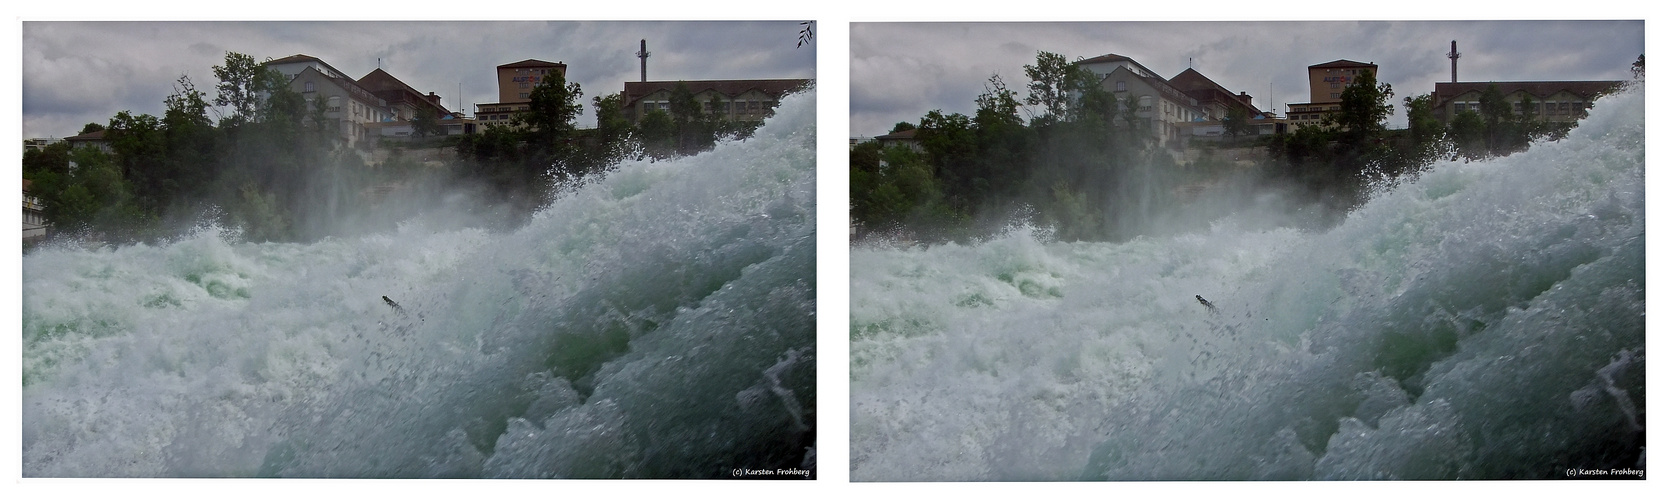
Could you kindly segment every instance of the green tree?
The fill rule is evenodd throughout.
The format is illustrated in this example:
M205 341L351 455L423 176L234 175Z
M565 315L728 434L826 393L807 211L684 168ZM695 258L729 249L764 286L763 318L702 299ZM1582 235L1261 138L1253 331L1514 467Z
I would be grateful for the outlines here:
M935 204L941 196L929 165L913 150L904 146L882 147L878 141L869 141L857 145L851 152L851 216L857 225L867 230L880 229L908 223L920 224L930 220Z
M424 138L442 134L445 130L438 124L438 113L431 108L427 107L420 107L414 114L409 121L412 131L413 138Z
M161 120L151 115L143 114L136 116L127 111L122 111L112 118L106 130L106 139L110 145L120 169L121 177L131 183L131 190L140 208L152 214L159 213L172 198L178 188L174 176L168 169L165 135Z
M115 237L125 237L127 231L140 226L143 217L131 203L131 189L123 178L114 158L99 148L83 147L68 151L68 168L61 174L55 172L37 176L34 194L42 199L44 216L61 232L74 233L88 231L106 232Z
M1437 140L1444 135L1444 126L1434 114L1433 109L1433 95L1426 93L1420 95L1407 97L1403 100L1407 115L1408 125L1407 129L1416 144L1428 143Z
M631 123L624 115L624 99L623 92L616 92L603 96L596 96L591 100L597 121L594 144L590 158L594 169L605 168L626 158L636 157L640 152L640 147L634 144L635 139Z
M582 110L580 103L583 93L579 84L575 82L567 82L562 72L553 72L546 75L530 94L529 109L517 115L516 120L532 129L545 139L568 138L576 127L575 122Z
M162 119L166 156L161 175L172 181L166 197L173 201L195 202L207 195L211 182L217 177L220 159L220 137L208 115L208 103L204 94L196 89L188 77L182 75L176 83L174 94L165 99L166 110Z
M1038 51L1036 64L1024 66L1025 73L1030 81L1028 85L1029 94L1025 99L1025 103L1032 106L1041 106L1042 112L1031 120L1044 125L1066 120L1074 102L1073 96L1098 85L1093 74L1084 68L1068 62L1063 55L1044 51Z
M1230 142L1239 137L1246 135L1251 131L1248 122L1248 113L1242 108L1232 107L1221 120L1224 135Z
M944 184L944 195L950 208L959 213L966 214L972 213L980 200L977 187L980 183L978 149L976 132L971 118L959 113L945 115L939 110L933 110L921 119L916 138L934 169L933 176Z
M270 110L268 103L274 93L287 87L287 79L280 73L257 62L249 55L228 51L223 65L216 65L212 69L219 82L216 87L218 93L214 101L215 106L229 106L232 113L224 119L236 124L264 119L263 113Z
M677 128L670 114L660 109L655 109L645 113L639 120L636 126L636 134L640 139L643 148L646 155L655 159L665 159L677 155Z
M1456 114L1451 121L1448 130L1453 143L1461 154L1468 158L1475 159L1491 156L1486 142L1487 129L1485 121L1478 112L1471 110L1466 110Z
M79 132L80 135L88 134L94 132L103 131L107 128L105 126L97 123L87 123Z
M1365 139L1379 136L1386 128L1385 120L1393 113L1393 106L1389 103L1394 94L1390 85L1385 83L1379 84L1371 70L1362 70L1353 84L1348 85L1341 94L1340 111L1329 116L1333 124L1342 127L1345 141L1360 145Z

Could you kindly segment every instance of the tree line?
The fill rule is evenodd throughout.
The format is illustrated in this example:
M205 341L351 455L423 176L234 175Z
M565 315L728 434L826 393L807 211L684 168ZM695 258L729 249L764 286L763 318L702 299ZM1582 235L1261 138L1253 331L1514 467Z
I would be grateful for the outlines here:
M1230 168L1214 146L1201 147L1202 157L1183 163L1157 145L1150 122L1138 117L1137 96L1109 93L1092 73L1057 54L1042 51L1025 69L1027 95L1022 99L995 74L988 79L973 116L932 110L915 123L897 123L891 133L913 130L916 146L868 141L852 147L850 160L851 218L859 234L896 235L929 242L983 237L1019 219L1047 227L1061 240L1121 240L1162 230L1164 209L1187 202L1183 187L1231 179L1233 184L1254 189L1276 189L1324 212L1319 222L1333 221L1364 201L1373 186L1414 175L1438 160L1479 159L1523 150L1534 140L1563 137L1573 125L1538 120L1533 115L1517 114L1496 85L1484 92L1479 109L1460 112L1447 126L1433 116L1433 97L1427 94L1404 98L1410 127L1398 131L1386 128L1394 90L1367 70L1341 94L1340 110L1327 114L1324 124L1267 136L1251 136L1247 118L1241 110L1224 116L1225 146L1265 151L1248 169ZM1633 71L1641 75L1641 56Z
M677 86L668 110L651 110L635 126L624 118L622 92L593 98L598 123L595 129L577 129L575 122L581 110L582 88L556 72L532 91L530 109L515 116L513 127L489 127L476 134L445 137L434 112L419 112L410 122L419 144L456 150L458 160L426 169L416 160L401 155L399 143L383 143L392 150L389 159L371 166L361 152L346 145L323 99L309 99L290 88L288 78L247 55L228 51L223 64L211 68L218 82L209 94L183 75L177 80L161 117L120 111L105 124L88 123L80 133L103 131L108 150L60 143L24 152L23 177L32 182L31 195L40 198L54 234L116 243L165 239L208 221L239 229L247 241L309 241L345 230L339 220L360 217L377 203L372 188L397 182L435 189L471 190L498 223L513 226L558 195L560 188L603 173L625 159L663 159L708 150L723 138L748 136L761 122L728 121L699 103L686 86Z

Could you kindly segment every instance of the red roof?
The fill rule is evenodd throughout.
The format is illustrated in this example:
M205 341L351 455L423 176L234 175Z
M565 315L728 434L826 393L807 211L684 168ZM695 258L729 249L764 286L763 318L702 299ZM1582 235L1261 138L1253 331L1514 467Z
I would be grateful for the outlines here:
M1489 86L1497 85L1501 93L1508 95L1520 91L1536 97L1544 98L1563 91L1579 96L1588 100L1594 100L1598 95L1613 89L1621 84L1621 81L1527 81L1509 82L1436 82L1434 95L1435 107L1439 109L1452 99L1471 92L1485 92Z
M660 91L673 91L678 84L685 84L691 92L697 94L708 91L714 91L723 95L733 97L751 90L757 90L773 97L778 98L791 91L807 84L811 80L805 79L762 79L758 80L707 80L673 81L625 82L624 106L629 107L642 98Z
M1207 102L1213 100L1221 101L1229 106L1241 106L1249 116L1257 116L1263 113L1245 100L1249 97L1235 94L1193 69L1188 68L1166 82L1171 86L1202 102Z
M432 107L441 115L450 114L448 110L429 100L425 95L379 68L360 78L356 83L386 101L391 103L403 100Z
M104 140L105 130L100 130L74 136L64 138L65 141L100 141Z
M551 66L564 68L567 66L562 63L555 63L534 59L528 59L522 61L500 65L497 68L533 67L549 67Z
M1321 68L1344 67L1378 67L1373 63L1364 63L1343 59L1333 61L1309 66L1309 68Z
M874 139L879 141L896 140L914 140L916 135L917 129L909 129L875 137Z
M1075 64L1083 64L1104 62L1133 61L1131 58L1113 53L1108 53L1103 55L1076 61Z

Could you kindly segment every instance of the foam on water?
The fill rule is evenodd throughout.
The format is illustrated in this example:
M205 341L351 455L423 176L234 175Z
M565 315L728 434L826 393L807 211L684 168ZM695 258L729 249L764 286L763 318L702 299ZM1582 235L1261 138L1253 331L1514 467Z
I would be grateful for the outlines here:
M1322 233L1244 228L1229 217L1202 232L1171 238L1140 238L1124 243L1058 243L1024 229L978 244L917 248L861 247L851 249L852 480L914 480L1518 478L1562 477L1567 467L1641 467L1644 430L1644 334L1643 91L1640 87L1604 99L1570 136L1503 159L1438 164L1418 179L1378 194L1339 226ZM1194 294L1214 302L1217 313L1196 302Z
M605 179L566 194L516 232L428 228L421 220L403 223L396 232L302 244L247 244L213 227L165 246L37 250L23 260L23 472L25 476L595 477L727 477L732 467L789 468L813 463L815 408L814 298L815 294L814 91L788 98L755 137L677 161L627 163Z

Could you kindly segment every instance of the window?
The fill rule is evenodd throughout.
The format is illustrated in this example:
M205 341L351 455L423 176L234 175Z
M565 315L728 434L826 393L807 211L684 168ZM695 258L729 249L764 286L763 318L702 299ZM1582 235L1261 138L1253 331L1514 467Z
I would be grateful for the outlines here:
M304 82L304 92L315 92L315 83L311 81Z
M1117 81L1115 85L1115 90L1119 92L1126 91L1126 81Z

